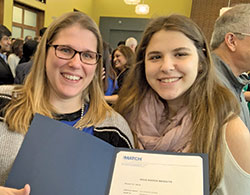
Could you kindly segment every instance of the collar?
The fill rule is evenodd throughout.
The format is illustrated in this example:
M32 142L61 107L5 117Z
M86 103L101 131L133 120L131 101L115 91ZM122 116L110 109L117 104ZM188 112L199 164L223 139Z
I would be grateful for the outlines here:
M0 52L0 57L3 58L6 63L7 63L7 56L5 54L1 53Z
M242 88L246 85L250 83L250 82L247 78L241 77L237 77L233 74L232 70L229 65L224 62L220 57L213 53L212 52L212 57L215 63L216 72L217 72L219 76L218 76L220 80L222 78L223 82L226 78L227 82L231 83L235 88L243 89ZM223 79L224 77L225 79Z

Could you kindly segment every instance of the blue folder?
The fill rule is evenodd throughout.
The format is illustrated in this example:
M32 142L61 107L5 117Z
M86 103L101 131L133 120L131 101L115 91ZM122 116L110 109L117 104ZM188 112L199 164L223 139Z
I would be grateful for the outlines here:
M38 114L36 114L26 135L10 173L6 183L6 187L21 188L26 184L30 184L31 188L31 195L107 195L109 191L116 155L116 153L120 151L149 152L162 154L163 152L142 151L133 149L116 148L100 139L69 126L63 123ZM208 162L207 155L201 154L191 154L203 157L204 195L209 195L208 168ZM178 155L191 155L189 154L175 154Z

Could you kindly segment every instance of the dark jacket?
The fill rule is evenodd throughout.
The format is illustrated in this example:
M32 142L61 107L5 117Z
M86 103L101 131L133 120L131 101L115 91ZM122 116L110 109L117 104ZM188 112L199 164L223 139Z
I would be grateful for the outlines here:
M9 66L1 56L0 59L0 85L7 84L12 84L14 83L14 79L10 68Z
M15 84L23 84L24 82L24 80L30 71L31 67L32 66L33 62L31 59L30 61L23 63L17 65L16 70L16 75L14 81Z

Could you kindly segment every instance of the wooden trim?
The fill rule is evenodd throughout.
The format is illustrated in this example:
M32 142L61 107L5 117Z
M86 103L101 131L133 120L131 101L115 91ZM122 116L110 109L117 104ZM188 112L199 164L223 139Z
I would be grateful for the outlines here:
M3 24L4 10L4 0L0 0L0 24Z
M27 29L36 31L36 36L39 36L39 31L43 26L44 28L44 11L30 7L26 5L24 5L18 2L14 2L14 3L13 7L14 6L21 8L23 10L22 23L22 24L14 22L12 22L12 25L18 27L22 28L21 37L23 37L23 33L24 29ZM31 26L23 24L24 22L24 10L30 11L36 13L37 15L36 27Z

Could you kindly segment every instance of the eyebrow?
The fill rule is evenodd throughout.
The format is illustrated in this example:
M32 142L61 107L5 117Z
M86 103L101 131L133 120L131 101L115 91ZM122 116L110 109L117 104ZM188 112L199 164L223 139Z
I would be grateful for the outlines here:
M156 54L160 54L162 52L158 51L149 51L151 52L147 53L147 56Z
M187 51L191 51L191 49L187 47L179 47L177 48L176 48L172 51L176 52L186 50ZM146 55L151 55L163 53L160 51L151 51Z
M174 51L179 51L184 50L191 51L191 49L187 47L180 47L173 50Z

